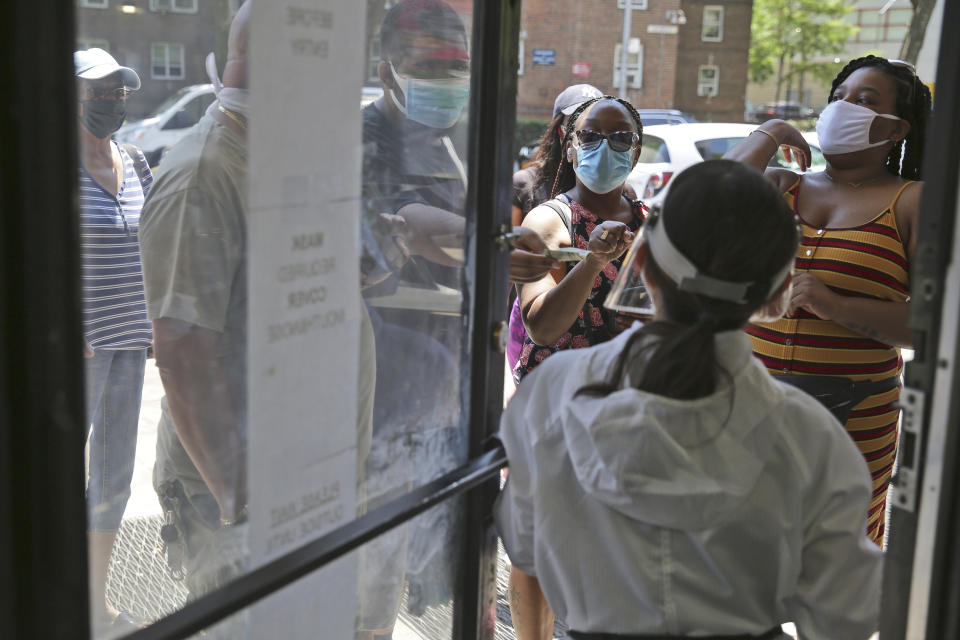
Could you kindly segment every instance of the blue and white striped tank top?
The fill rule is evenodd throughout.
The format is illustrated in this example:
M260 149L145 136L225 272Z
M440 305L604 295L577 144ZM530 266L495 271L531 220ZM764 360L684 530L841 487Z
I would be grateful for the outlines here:
M91 347L110 349L140 349L149 346L152 336L151 325L147 317L138 236L140 213L153 176L148 172L142 185L131 158L121 146L120 153L123 163L123 182L117 197L110 194L81 166L79 181L79 194L84 334Z

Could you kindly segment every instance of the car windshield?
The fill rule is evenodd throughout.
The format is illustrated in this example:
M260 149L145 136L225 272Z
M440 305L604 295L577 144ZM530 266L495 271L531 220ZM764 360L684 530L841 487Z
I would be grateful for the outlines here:
M702 140L695 142L696 149L704 160L715 159L720 158L746 137L741 136L729 137Z
M193 89L190 87L184 87L164 100L153 110L149 113L147 117L155 117L160 115L168 109L180 99Z

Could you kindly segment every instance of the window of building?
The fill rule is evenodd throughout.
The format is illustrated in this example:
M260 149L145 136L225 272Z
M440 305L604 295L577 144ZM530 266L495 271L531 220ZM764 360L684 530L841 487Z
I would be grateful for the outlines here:
M174 43L153 43L151 46L151 77L155 79L182 79L184 76L183 64L184 58L184 49L183 45Z
M853 41L861 43L901 43L907 34L912 17L912 8L892 8L882 14L876 8L855 10L845 16L847 22L859 28Z
M80 0L80 7L95 8L108 8L109 4L109 0Z
M697 95L703 97L709 97L716 96L718 92L719 82L719 67L716 65L700 65L698 71Z
M525 40L521 38L518 43L518 76L522 76L524 72Z
M642 88L643 48L641 43L635 39L628 49L626 59L627 87L637 89ZM614 88L618 88L622 85L621 78L621 44L615 44L614 54L613 77L613 84ZM636 51L630 51L636 47Z
M381 60L381 50L379 37L372 37L368 46L368 60L367 81L375 84L379 84L378 66Z
M198 10L198 0L150 0L150 7L151 11L167 11L177 13L196 13Z
M721 42L723 39L723 31L724 9L722 5L708 5L704 7L702 30L702 41L711 42Z
M109 52L109 43L107 40L98 38L78 38L76 42L77 50L84 50L92 48L99 48Z
M635 10L648 10L648 0L631 0L631 8ZM626 0L617 0L617 5L618 9L626 9Z

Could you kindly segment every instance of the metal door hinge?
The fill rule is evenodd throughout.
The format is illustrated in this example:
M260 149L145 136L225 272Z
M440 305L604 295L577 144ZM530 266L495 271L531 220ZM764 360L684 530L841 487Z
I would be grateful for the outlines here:
M892 482L895 486L894 497L894 506L910 512L916 512L919 494L920 463L922 451L922 430L925 411L925 393L917 389L904 387L901 392L899 404L902 410L900 442L897 472Z

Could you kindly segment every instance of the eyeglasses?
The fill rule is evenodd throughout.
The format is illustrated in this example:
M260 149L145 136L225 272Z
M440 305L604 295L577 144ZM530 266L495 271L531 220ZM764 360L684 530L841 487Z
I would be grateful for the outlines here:
M120 100L127 98L131 91L125 87L113 88L108 89L95 87L91 87L88 99L99 100L111 100L109 99Z
M904 68L910 71L914 75L916 75L916 70L915 66L911 63L903 60L895 59L889 59L888 61L891 65L895 67Z
M598 148L604 139L606 139L610 148L615 151L620 152L627 151L637 146L640 141L640 137L638 133L634 131L617 131L606 135L590 130L579 130L575 132L581 144L581 147L586 150L593 150Z

